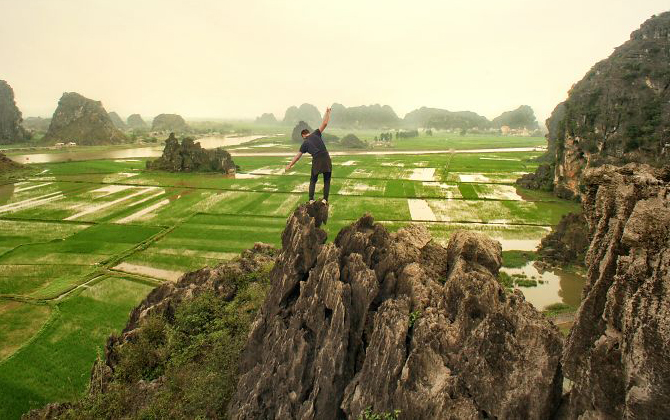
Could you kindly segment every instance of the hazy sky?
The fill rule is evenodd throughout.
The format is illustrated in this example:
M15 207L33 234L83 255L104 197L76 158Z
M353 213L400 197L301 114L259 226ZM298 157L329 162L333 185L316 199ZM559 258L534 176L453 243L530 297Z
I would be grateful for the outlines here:
M336 101L348 106L376 103L391 105L400 116L423 105L454 110L472 110L490 118L524 103L532 106L541 122L594 63L606 57L651 15L669 8L668 0L337 0L196 0L0 0L0 77L12 85L23 116L51 116L63 91L75 91L102 102L108 111L115 110L124 118L135 111L148 117L165 112L191 117L229 118L254 117L263 112L273 112L281 119L287 106L308 101L322 108Z

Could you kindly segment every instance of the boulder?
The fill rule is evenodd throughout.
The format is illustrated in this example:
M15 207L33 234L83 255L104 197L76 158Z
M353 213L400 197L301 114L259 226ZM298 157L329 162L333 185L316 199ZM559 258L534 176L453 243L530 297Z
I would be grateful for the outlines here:
M58 142L74 142L80 145L89 145L121 143L127 140L124 134L115 127L100 101L95 101L73 92L66 92L62 96L50 122L49 128L43 139L47 141Z
M583 177L584 191L582 202L591 240L586 259L588 274L581 306L566 342L563 357L564 375L574 383L563 413L565 418L619 418L652 419L666 418L670 409L670 283L670 167L654 169L647 165L628 164L622 167L607 165L586 170Z
M293 129L292 131L291 138L294 142L303 142L303 139L301 134L302 130L306 129L311 132L313 131L311 127L305 122L303 121L299 121Z
M340 141L340 145L346 148L361 149L369 148L367 142L361 140L355 135L350 133L344 136Z
M0 79L0 144L6 144L22 142L27 140L31 137L22 125L22 115L15 102L13 88L5 81Z
M541 243L537 251L541 260L552 265L563 265L567 264L584 265L584 259L589 246L588 227L583 214L568 213L562 217L557 226L553 228L551 233L541 239Z

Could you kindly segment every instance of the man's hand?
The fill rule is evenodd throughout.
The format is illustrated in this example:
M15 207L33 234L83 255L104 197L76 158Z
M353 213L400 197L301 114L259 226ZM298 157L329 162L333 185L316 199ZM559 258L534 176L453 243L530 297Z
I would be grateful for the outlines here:
M329 107L327 107L326 111L324 114L323 122L319 128L319 131L322 133L325 129L329 121L331 112L331 108Z
M291 170L292 166L291 164L287 165L285 168L285 172L287 172Z

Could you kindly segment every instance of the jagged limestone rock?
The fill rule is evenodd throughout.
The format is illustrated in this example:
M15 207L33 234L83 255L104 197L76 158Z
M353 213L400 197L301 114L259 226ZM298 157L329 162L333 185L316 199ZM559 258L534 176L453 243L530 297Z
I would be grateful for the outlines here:
M146 165L147 169L162 170L173 172L211 172L234 173L237 168L230 154L226 150L219 148L209 150L202 148L199 142L194 142L193 138L184 138L181 144L172 132L166 141L163 155L158 159L151 161L147 161Z
M44 137L44 141L69 142L74 142L80 145L88 145L121 143L126 140L125 135L115 127L100 101L95 101L73 92L66 92L62 96L52 117L48 131Z
M558 224L553 228L552 232L543 238L537 252L542 261L555 265L573 264L584 265L584 258L589 246L588 227L583 214L568 213L562 217Z
M630 164L619 168L609 165L586 170L583 179L585 191L581 199L592 239L586 258L588 273L582 303L564 349L563 366L565 376L574 382L565 413L565 418L623 418L652 419L665 418L670 411L670 287L670 168L653 169L647 165Z
M5 80L0 80L0 144L5 144L22 142L31 138L22 125L22 115L15 102L14 93L10 85Z
M319 202L299 207L289 219L282 237L282 250L271 273L272 287L253 326L241 363L239 386L229 409L230 418L356 419L367 406L377 413L401 409L403 418L548 418L559 404L562 380L559 362L563 343L559 331L517 293L507 294L496 279L501 262L501 244L483 235L464 231L455 232L446 249L433 241L425 228L413 224L393 234L367 216L341 231L333 243L326 243L326 233L320 227L328 213L327 205Z

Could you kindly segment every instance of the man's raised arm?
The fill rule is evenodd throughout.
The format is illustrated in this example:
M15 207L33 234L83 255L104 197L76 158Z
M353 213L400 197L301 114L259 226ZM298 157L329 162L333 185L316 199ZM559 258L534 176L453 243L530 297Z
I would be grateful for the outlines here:
M322 133L325 129L328 124L330 117L331 109L332 108L328 107L324 115L324 117L321 125L319 128L320 132Z

